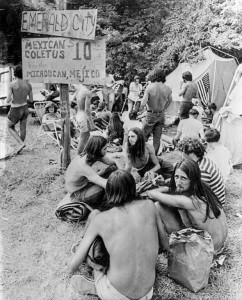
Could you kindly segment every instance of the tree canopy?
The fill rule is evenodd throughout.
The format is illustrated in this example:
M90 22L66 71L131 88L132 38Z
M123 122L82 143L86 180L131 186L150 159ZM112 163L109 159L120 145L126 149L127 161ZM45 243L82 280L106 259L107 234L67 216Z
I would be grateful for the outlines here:
M136 74L143 76L156 66L161 66L169 73L176 67L179 61L189 58L195 60L201 59L193 53L205 46L210 45L235 56L242 62L242 2L238 0L185 0L181 1L171 0L152 0L148 1L140 0L67 0L67 9L92 8L98 8L97 35L105 35L107 39L107 63L115 74L129 79ZM40 10L55 9L55 0L17 0L7 1L0 0L4 5L4 10L0 11L0 35L4 41L1 46L1 61L7 63L11 62L15 64L21 61L21 35L20 28L22 10Z

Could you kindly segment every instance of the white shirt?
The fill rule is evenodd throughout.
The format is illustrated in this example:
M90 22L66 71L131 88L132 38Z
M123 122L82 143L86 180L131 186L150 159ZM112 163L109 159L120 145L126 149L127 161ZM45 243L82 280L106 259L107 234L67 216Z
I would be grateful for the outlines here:
M142 85L140 83L136 84L135 82L131 82L129 89L130 91L128 97L129 99L133 101L137 101L139 97L139 94L142 90Z
M206 156L207 157L214 162L214 163L220 171L223 177L223 178L225 182L228 178L228 177L232 170L231 154L229 150L224 146L220 144L217 144L213 149L209 148L208 148Z
M181 138L181 140L185 138L186 137L195 138L199 139L200 137L201 132L203 131L203 127L202 123L198 120L193 118L194 117L189 117L188 119L184 119L180 120L177 130L177 131L181 132L180 140Z

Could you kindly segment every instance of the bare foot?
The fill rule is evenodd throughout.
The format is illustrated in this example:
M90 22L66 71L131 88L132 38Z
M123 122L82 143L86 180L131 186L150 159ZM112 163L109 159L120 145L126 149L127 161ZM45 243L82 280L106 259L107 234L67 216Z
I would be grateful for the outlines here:
M23 144L16 150L15 154L19 154L23 149L24 148L27 146L24 144Z

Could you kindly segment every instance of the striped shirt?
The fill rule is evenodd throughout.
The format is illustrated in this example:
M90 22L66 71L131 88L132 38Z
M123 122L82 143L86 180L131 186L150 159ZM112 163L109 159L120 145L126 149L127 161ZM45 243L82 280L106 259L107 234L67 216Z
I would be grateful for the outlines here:
M202 160L198 161L198 163L201 173L201 179L210 186L211 189L215 194L223 206L225 203L225 187L224 183L223 178L220 172L212 161L206 157L203 157Z

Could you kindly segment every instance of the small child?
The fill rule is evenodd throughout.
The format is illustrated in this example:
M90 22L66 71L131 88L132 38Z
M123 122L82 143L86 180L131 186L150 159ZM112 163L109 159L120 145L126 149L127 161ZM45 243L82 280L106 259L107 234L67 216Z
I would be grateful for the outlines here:
M223 177L225 182L228 178L228 177L232 172L233 167L232 166L231 158L231 154L228 149L219 142L220 138L220 134L218 130L210 128L211 129L206 130L205 135L205 139L208 145L207 148L207 152L206 157L213 161L220 171Z

